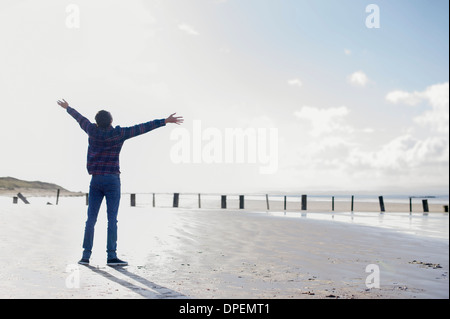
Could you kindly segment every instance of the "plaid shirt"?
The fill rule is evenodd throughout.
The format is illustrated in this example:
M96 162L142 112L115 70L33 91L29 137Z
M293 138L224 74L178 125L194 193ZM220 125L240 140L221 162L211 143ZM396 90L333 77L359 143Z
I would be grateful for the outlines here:
M155 129L166 125L164 119L152 121L126 128L122 128L118 125L115 129L111 126L106 129L99 129L96 124L93 124L74 109L68 106L67 112L78 122L80 126L89 136L89 143L87 159L87 169L90 175L120 174L119 156L124 142L128 139L144 134Z

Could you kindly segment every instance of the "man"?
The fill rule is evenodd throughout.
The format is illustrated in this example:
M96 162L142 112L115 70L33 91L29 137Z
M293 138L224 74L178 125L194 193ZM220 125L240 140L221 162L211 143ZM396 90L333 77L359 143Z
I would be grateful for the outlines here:
M106 198L108 223L107 232L107 265L112 266L126 266L128 263L119 259L116 254L117 242L117 217L121 194L120 183L120 176L119 155L124 142L128 139L141 135L163 126L169 123L180 124L184 122L183 117L175 117L175 113L171 115L166 119L156 120L126 128L116 127L114 129L112 125L113 119L110 113L106 111L102 111L98 112L95 118L96 124L92 123L73 108L64 99L56 102L64 109L78 122L80 126L89 136L89 143L87 161L87 169L92 178L90 183L88 213L85 229L83 244L83 254L79 264L88 265L92 251L94 235L94 230L99 210L104 197Z

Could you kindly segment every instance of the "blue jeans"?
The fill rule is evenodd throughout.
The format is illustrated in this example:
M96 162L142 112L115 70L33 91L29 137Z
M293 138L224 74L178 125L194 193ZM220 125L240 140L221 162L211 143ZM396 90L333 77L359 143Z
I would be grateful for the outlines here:
M83 243L83 259L89 259L92 252L94 236L94 230L100 207L104 197L106 198L108 223L107 232L107 258L110 259L117 258L116 252L117 244L117 217L121 194L121 190L120 175L93 175L91 181L89 195L89 203Z

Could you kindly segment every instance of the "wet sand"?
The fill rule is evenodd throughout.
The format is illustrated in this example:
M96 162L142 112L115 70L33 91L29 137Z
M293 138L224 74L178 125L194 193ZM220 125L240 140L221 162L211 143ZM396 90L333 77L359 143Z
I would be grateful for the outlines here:
M295 299L316 298L449 298L448 271L448 240L408 235L388 229L336 222L231 210L203 210L137 207L133 208L122 205L119 215L118 255L130 263L129 267L117 269L106 266L106 212L103 206L97 224L91 266L87 267L75 264L81 256L81 247L86 211L86 206L79 204L48 206L3 204L0 208L0 261L4 266L0 274L0 298L204 298L208 299L227 298L291 298ZM380 288L368 288L365 281L371 273L366 272L367 265L376 265L380 272Z

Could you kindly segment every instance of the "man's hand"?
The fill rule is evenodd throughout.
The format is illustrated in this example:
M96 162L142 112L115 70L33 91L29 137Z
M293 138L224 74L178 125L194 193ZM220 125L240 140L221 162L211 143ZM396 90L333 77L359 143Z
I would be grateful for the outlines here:
M183 117L175 117L176 113L175 113L171 115L165 120L166 124L171 123L173 123L179 125L183 123L184 121Z
M58 100L57 103L58 105L65 109L67 109L68 106L69 108L69 104L70 103L66 102L63 98L62 101Z

